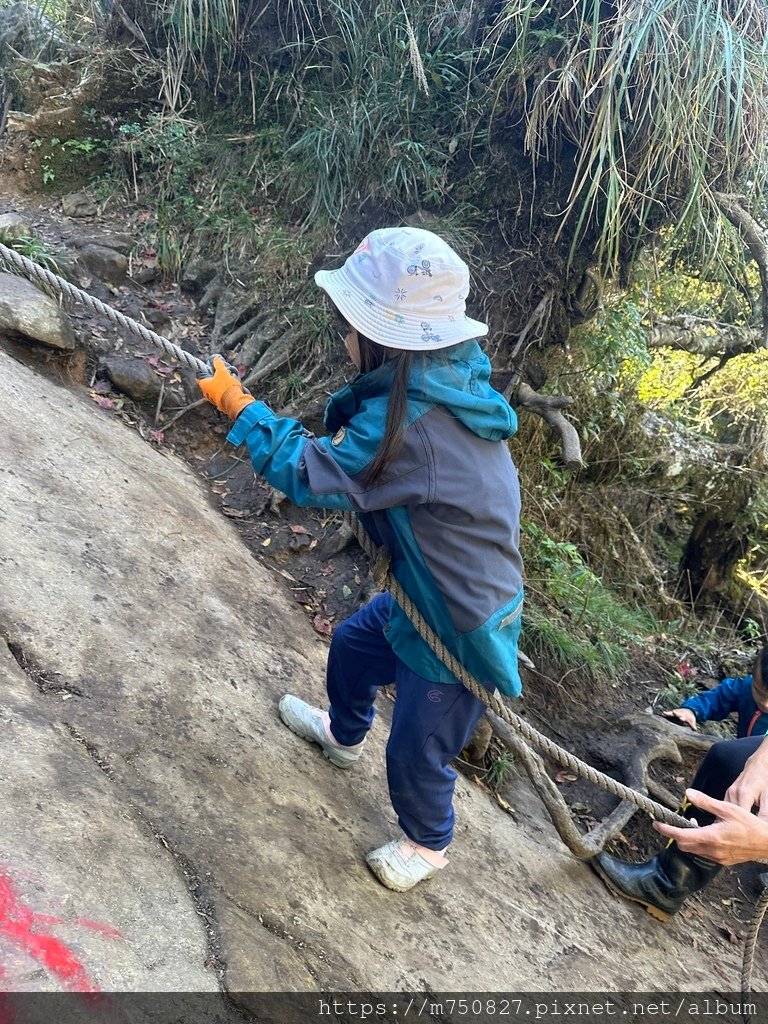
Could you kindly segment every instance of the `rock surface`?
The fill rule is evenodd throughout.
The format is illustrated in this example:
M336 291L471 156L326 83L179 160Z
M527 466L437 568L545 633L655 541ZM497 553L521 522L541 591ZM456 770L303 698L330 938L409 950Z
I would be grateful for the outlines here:
M32 229L28 220L21 215L14 213L5 213L0 215L0 240L8 239L29 238L32 234Z
M125 279L128 269L128 259L124 254L106 246L89 243L80 248L77 259L78 264L82 269L103 281L114 283L119 283Z
M103 359L100 365L114 385L124 393L138 401L156 400L160 393L162 383L160 377L144 359L133 357L110 356Z
M478 787L458 779L458 830L448 870L405 897L386 891L367 873L363 854L397 832L387 796L383 757L390 703L385 696L361 765L343 774L280 724L275 707L282 692L294 691L320 702L326 650L277 578L249 557L232 525L214 510L200 484L176 457L155 451L119 421L69 390L55 386L0 352L5 394L0 407L1 633L8 645L0 664L7 700L0 710L4 738L1 875L33 910L62 919L55 935L78 953L86 977L105 988L135 989L172 981L202 991L216 986L210 963L221 964L224 984L243 1005L253 1004L247 993L279 990L462 991L737 991L741 947L715 940L697 915L661 926L639 909L616 900L560 843L526 784L520 783L514 822ZM2 954L15 982L37 988L62 988L62 980L5 939ZM757 984L765 985L764 962L757 956ZM82 926L84 918L121 934Z
M0 331L13 331L53 348L71 351L75 346L76 341L69 316L54 300L25 279L12 274L0 273Z
M95 216L97 209L96 205L84 191L78 191L66 195L62 197L61 204L62 211L67 217L78 218L89 218Z

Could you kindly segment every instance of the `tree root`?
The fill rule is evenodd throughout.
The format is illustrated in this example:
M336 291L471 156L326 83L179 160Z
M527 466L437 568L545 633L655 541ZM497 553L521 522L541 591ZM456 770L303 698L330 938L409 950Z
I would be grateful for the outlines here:
M249 387L259 382L288 362L293 344L296 339L297 331L288 329L283 335L270 345L251 372L246 376L242 382L243 387ZM164 422L162 430L167 430L188 413L202 406L207 402L206 398L201 398L179 410L171 418Z
M534 788L542 800L558 833L571 852L579 859L590 859L600 852L608 841L616 836L639 809L626 801L621 801L597 827L585 834L581 833L573 820L570 809L541 757L501 718L489 711L488 716L497 738L514 753L525 769ZM644 794L649 794L674 809L681 801L661 784L647 777L650 765L659 758L681 764L680 748L704 751L712 744L714 738L701 736L654 716L633 714L618 721L619 730L627 734L628 757L622 766L621 775L625 784ZM616 734L602 737L595 753L611 762L615 758Z
M575 471L583 466L583 461L579 436L575 427L563 414L561 410L573 404L573 398L566 396L558 396L542 395L522 381L517 388L517 405L542 417L546 423L560 435L562 441L563 463L568 470Z

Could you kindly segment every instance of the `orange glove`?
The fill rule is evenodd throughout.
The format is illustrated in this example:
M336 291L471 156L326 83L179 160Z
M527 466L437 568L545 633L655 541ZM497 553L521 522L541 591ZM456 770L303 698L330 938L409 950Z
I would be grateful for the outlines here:
M197 382L205 398L231 419L235 420L243 409L255 400L243 387L234 369L227 364L221 355L213 355L209 361L206 370L197 374Z

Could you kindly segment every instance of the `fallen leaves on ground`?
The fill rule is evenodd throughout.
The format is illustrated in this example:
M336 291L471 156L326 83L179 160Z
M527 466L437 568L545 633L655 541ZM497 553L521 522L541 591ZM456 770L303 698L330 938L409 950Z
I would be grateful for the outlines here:
M102 408L108 410L112 410L116 407L114 401L108 398L95 394L91 395L93 401Z
M332 635L332 625L329 619L318 614L313 618L312 623L314 629L320 634L329 637Z
M221 509L224 515L230 518L237 519L246 519L251 515L251 511L246 509L247 510L237 509L228 505L222 504ZM266 542L262 542L262 546L266 546L271 542L268 538Z

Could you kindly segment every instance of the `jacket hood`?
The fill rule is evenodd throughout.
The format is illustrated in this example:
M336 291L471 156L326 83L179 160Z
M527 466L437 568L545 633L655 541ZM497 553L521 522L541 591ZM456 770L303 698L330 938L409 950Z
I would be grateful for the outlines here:
M470 340L436 352L415 353L408 391L409 401L417 407L411 411L411 420L422 413L417 406L424 404L444 407L477 436L494 441L508 439L518 430L516 414L502 395L490 386L491 364L476 340ZM326 427L334 432L354 415L365 400L386 394L390 386L392 375L391 366L386 364L369 373L361 375L331 398L325 414Z

